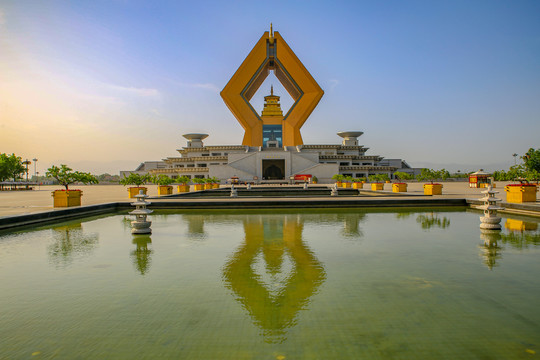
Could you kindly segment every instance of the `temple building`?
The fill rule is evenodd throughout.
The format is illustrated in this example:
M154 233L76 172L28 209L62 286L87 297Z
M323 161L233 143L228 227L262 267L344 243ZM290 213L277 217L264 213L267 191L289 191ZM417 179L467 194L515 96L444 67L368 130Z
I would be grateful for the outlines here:
M236 177L242 182L262 183L277 182L287 182L299 175L310 175L317 178L320 183L330 183L333 175L340 174L359 178L381 173L393 178L393 173L397 171L416 173L405 161L398 159L385 159L376 155L365 155L368 149L357 142L363 131L350 131L336 133L343 138L341 145L305 145L299 130L317 105L324 92L278 32L265 32L221 92L223 100L245 131L242 145L206 146L203 141L209 134L183 134L187 141L186 146L178 150L181 156L165 158L162 163L147 167L143 162L138 168L138 173L165 174L174 178L185 175L191 178L202 178L215 177L223 182ZM270 94L264 97L264 106L260 114L252 107L250 100L272 71L295 102L285 115L280 104L280 98L270 87ZM121 176L130 173L126 170Z

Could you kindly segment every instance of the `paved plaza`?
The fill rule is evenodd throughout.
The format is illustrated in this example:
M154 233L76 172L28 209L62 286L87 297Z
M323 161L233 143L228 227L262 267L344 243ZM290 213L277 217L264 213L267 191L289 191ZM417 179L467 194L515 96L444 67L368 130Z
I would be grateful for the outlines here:
M56 185L49 186L40 186L31 191L4 191L0 192L0 217L27 214L38 212L55 210L52 205L53 203L51 192L62 187ZM127 187L120 185L77 185L72 189L79 189L83 190L82 205L92 205L116 202L129 202L127 190ZM482 189L470 188L467 182L443 182L443 195L433 197L435 198L462 198L471 199L480 198ZM408 184L408 193L412 195L419 195L423 194L423 183L413 182ZM497 196L505 201L504 186L507 184L499 181L496 185L496 190L501 191ZM157 185L148 185L148 195L152 196L157 196ZM191 197L185 201L213 201L213 198L203 198L199 199ZM260 201L260 198L248 198L243 197L242 201ZM391 191L391 184L385 184L385 191ZM175 201L183 201L184 199L176 197ZM377 199L385 198L383 196L378 196ZM152 199L153 202L161 200L158 199ZM406 199L409 197L405 196L399 198ZM348 198L343 195L338 198ZM537 200L536 204L540 205ZM236 199L229 199L233 201Z

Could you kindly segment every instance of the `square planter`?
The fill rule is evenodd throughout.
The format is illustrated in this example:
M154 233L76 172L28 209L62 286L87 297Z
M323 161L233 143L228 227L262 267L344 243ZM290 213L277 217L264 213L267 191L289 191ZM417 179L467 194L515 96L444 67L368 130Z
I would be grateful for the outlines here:
M342 184L342 188L351 188L351 183L347 182L343 182Z
M407 192L407 184L405 183L393 183L392 186L392 191L395 192Z
M129 198L134 198L136 194L137 195L138 195L140 190L143 190L143 194L147 195L147 188L145 187L129 187L128 190L129 194Z
M533 184L510 184L505 187L506 196L507 198L507 202L512 203L536 202L536 198L537 186Z
M53 202L53 207L63 207L80 206L81 202L82 190L66 190L68 191L60 190L56 190L52 192Z
M190 190L190 186L188 185L178 185L177 188L178 193L189 192Z
M204 190L209 190L213 188L213 184L209 183L205 183L207 184L204 184Z
M220 188L220 184L216 183L215 183L213 184L212 185L212 189L219 189Z
M354 189L363 189L363 183L361 182L354 182L352 185Z
M442 190L443 186L444 185L435 183L433 184L424 184L424 195L442 195Z
M195 184L194 186L194 190L196 191L200 191L204 190L204 184Z
M158 187L158 194L159 196L164 195L169 195L173 194L173 187L168 185L161 185L159 186Z
M372 191L376 191L383 190L384 188L384 183L372 183L371 185L371 189Z

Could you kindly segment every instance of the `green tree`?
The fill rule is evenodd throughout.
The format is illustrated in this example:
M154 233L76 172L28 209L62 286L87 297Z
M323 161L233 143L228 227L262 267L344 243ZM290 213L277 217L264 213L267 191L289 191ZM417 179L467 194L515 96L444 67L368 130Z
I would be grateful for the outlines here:
M411 180L415 177L413 175L405 172L403 172L398 171L394 173L394 176L400 180Z
M76 171L72 171L72 169L65 165L61 163L60 167L54 166L54 165L47 169L46 176L51 177L55 179L68 190L69 190L68 186L73 183L78 182L85 184L97 184L99 181L93 174Z
M134 173L130 173L130 175L126 177L126 176L120 180L120 184L125 185L123 186L130 185L135 185L138 187L145 184L150 181L151 176L148 174L141 175L141 174Z
M528 171L535 170L535 171L540 172L540 149L536 150L534 148L530 148L527 152L522 158L524 162L525 166Z
M152 179L152 182L155 184L162 186L167 186L173 183L175 180L166 175L162 174L151 177L153 178Z
M190 178L187 176L184 175L179 177L178 176L177 181L181 184L186 185L190 182Z
M3 181L11 179L15 181L20 178L26 172L26 168L22 163L22 159L14 154L8 155L3 152L0 156L0 181Z

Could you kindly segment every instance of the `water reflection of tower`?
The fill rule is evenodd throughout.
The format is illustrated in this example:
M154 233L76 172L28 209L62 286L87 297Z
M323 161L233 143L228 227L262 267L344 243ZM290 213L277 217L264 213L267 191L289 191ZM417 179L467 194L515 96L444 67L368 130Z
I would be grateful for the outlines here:
M484 244L479 246L480 250L480 255L484 260L484 264L491 270L498 265L496 262L497 260L502 258L501 252L502 248L497 244L501 237L500 231L496 230L485 229L481 229L481 233L480 238L484 240Z
M295 215L266 215L264 216L247 216L244 221L245 242L230 258L223 268L224 284L234 292L238 300L248 312L257 326L261 329L267 342L280 342L285 340L286 330L294 325L299 311L306 308L311 298L326 278L324 268L302 239L303 219Z
M145 275L148 271L150 267L152 250L148 248L148 244L151 244L151 239L150 235L141 234L133 237L132 243L136 245L136 249L131 252L131 256L133 261L134 266L141 275Z

